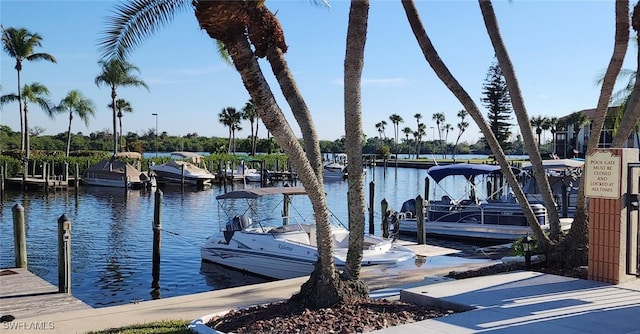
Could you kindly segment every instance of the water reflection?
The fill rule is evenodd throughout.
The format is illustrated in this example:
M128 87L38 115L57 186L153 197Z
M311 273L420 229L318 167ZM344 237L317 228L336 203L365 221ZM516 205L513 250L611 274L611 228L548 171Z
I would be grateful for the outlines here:
M17 202L25 207L29 270L57 286L57 219L65 213L72 222L72 291L75 296L94 307L122 304L134 301L150 299L153 231L154 192L146 190L128 190L86 186L69 192L37 192L25 193L8 191L0 213L0 267L13 267L15 263L13 240L12 208ZM199 250L208 236L226 222L225 213L221 212L214 197L226 191L222 185L215 185L202 191L191 188L169 187L163 188L160 290L156 292L164 298L259 282L265 279L236 272L208 263L202 263ZM425 170L389 168L386 173L382 167L368 168L365 180L365 201L369 206L369 183L374 180L375 232L380 236L380 202L384 197L392 207L397 208L406 200L424 194ZM343 223L347 224L347 181L325 183L329 208ZM278 224L280 212L273 209L281 199L267 196L257 203L256 215L273 219ZM312 220L313 212L307 197L294 196L293 205L305 219ZM233 189L245 187L240 183L235 183ZM255 183L246 187L257 187ZM226 190L232 189L228 183Z

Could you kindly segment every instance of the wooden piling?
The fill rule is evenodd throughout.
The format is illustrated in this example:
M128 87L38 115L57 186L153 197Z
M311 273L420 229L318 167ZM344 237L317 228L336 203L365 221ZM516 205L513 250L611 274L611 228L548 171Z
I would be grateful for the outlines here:
M158 188L155 193L154 212L154 216L152 228L153 230L153 243L152 266L152 279L153 279L151 287L154 289L159 289L160 287L159 283L160 275L160 258L162 222L162 206L163 192Z
M45 193L49 191L49 181L48 162L44 161L42 164L42 177L45 182L44 189L45 189Z
M424 223L423 200L422 198L419 194L416 198L416 207L417 229L417 240L418 244L426 244L426 235Z
M5 176L5 170L4 166L0 166L0 204L1 206L3 201L4 203L5 187L5 182L4 184Z
M429 201L429 195L430 181L428 176L426 176L425 179L425 187L424 191L425 191L424 195L424 199L425 201Z
M369 232L370 236L375 234L374 210L375 200L374 202L375 192L375 184L372 180L369 184Z
M58 220L58 291L61 293L71 294L71 222L64 213Z
M24 207L19 204L15 204L12 209L13 218L14 238L15 256L16 268L27 268L27 259L26 236L25 230L24 211Z
M382 222L381 227L382 225L382 234L384 238L388 238L389 236L389 223L387 213L388 207L388 203L386 199L381 200L381 206Z
M184 193L185 179L185 165L183 164L181 164L181 193Z

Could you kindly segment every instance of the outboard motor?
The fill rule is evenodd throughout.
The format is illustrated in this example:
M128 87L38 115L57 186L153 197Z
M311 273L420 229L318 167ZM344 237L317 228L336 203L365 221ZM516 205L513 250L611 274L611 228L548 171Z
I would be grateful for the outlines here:
M241 231L250 225L251 225L251 219L243 215L237 215L230 219L225 228L224 235L226 242L229 243L235 231Z

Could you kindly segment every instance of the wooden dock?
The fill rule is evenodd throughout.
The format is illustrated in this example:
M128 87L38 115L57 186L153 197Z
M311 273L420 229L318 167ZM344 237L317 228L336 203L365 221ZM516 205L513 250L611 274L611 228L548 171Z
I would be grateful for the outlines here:
M48 188L50 190L67 189L70 183L75 185L75 181L70 182L68 181L51 179L47 180L40 177L29 177L24 180L25 184L25 188L29 190L35 190ZM10 188L21 188L23 183L23 177L12 177L10 178L5 179L6 186Z
M48 313L62 312L75 310L90 309L92 308L80 300L68 294L58 292L58 288L26 270L22 268L12 268L10 269L0 269L0 315L3 319L12 317L16 320Z

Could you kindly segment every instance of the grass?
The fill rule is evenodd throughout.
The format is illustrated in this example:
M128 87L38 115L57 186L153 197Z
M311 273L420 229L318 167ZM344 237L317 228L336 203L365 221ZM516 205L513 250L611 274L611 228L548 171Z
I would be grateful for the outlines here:
M191 333L187 328L189 321L179 320L168 320L166 321L161 321L144 324L138 324L124 327L108 329L106 330L89 332L89 334L150 334L154 333L177 334L189 334Z

